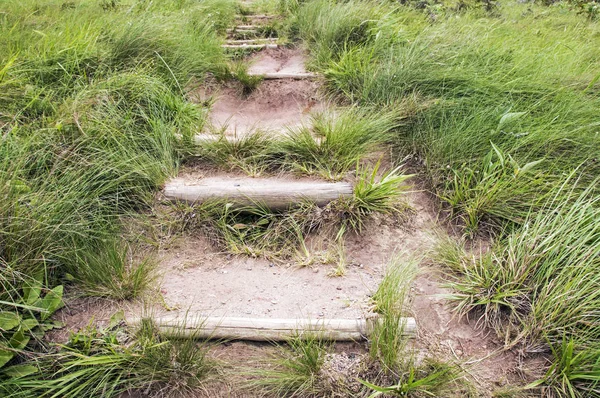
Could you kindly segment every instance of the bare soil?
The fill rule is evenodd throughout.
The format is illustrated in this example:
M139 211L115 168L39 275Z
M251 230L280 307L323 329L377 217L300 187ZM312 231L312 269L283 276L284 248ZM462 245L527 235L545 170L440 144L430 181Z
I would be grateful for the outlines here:
M278 48L276 49L271 49L260 52L253 56L249 61L250 66L248 70L249 74L263 74L279 72L292 73L302 73L306 72L305 63L306 56L302 50L297 48Z
M214 131L224 130L225 134L235 136L241 136L258 130L268 132L272 134L282 134L287 132L288 128L298 126L309 121L311 112L322 110L326 108L326 103L320 89L320 83L313 80L296 80L283 79L264 81L254 90L249 94L245 94L243 89L239 83L233 83L212 94L217 98L210 112L210 122ZM262 51L252 58L252 65L249 71L253 73L290 72L305 72L303 51L299 49L275 49Z

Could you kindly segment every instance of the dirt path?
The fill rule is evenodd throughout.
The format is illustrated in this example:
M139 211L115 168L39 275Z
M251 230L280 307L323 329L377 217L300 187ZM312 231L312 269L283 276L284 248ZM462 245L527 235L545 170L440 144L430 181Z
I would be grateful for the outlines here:
M254 90L246 96L240 84L234 83L222 88L214 94L217 99L210 112L211 130L216 131L224 130L225 134L231 136L242 136L257 131L267 132L272 135L285 134L289 128L309 122L311 112L322 110L328 106L320 92L320 82L310 79L278 79L264 81ZM277 72L296 73L306 72L303 64L305 57L304 52L300 49L281 49L264 50L252 57L250 63L249 73L258 75Z
M163 300L148 309L146 304L135 304L126 309L128 316L149 310L155 315L191 312L197 316L233 316L267 318L360 318L370 315L370 298L385 274L386 267L392 258L422 258L421 272L414 284L412 311L418 326L418 334L414 344L418 350L432 354L441 359L466 363L465 369L478 386L478 396L490 396L494 387L518 376L514 371L521 366L515 353L500 352L501 346L494 337L484 334L467 321L455 319L444 297L449 291L444 288L437 268L427 264L426 254L435 244L436 236L444 229L437 220L436 206L428 195L422 192L411 192L406 199L414 211L407 221L385 216L375 216L369 219L360 235L348 235L343 249L344 273L336 272L337 264L326 261L330 246L317 236L308 238L309 257L291 259L283 263L244 255L235 255L219 252L207 237L198 232L187 233L159 251L159 290ZM265 81L249 95L245 95L238 84L230 84L219 89L210 115L211 129L224 131L226 135L237 136L260 130L273 135L282 134L291 126L309 123L311 112L331 109L320 93L320 81L311 79L281 79ZM297 49L263 50L250 58L249 73L259 74L279 72L304 73L305 53ZM98 324L106 323L113 310L122 307L122 303L102 304L88 304L87 308L75 303L59 314L72 329L85 326L93 313ZM262 355L269 349L259 345L238 342L218 349L216 355L252 367L257 354ZM178 179L192 183L213 176L190 166L182 169ZM211 389L209 396L239 396L232 385L216 391ZM341 346L344 352L365 353L365 344L357 343Z

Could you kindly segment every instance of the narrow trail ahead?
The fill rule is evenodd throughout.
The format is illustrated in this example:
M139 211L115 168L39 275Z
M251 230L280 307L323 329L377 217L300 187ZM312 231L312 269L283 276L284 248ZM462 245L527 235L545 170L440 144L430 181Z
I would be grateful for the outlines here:
M343 277L335 278L320 267L291 267L257 256L232 256L218 252L204 235L192 235L165 251L161 265L164 276L161 288L168 307L182 309L162 314L171 318L188 311L187 317L252 317L258 319L318 320L331 319L363 320L373 316L369 299L383 276L386 257L377 262L364 258L351 258L351 265ZM216 99L209 114L210 124L196 139L199 143L222 139L235 141L259 132L272 139L285 136L291 129L308 125L314 112L327 112L331 108L321 96L319 76L306 70L303 49L281 46L280 39L260 37L261 23L270 20L268 16L246 16L250 21L229 30L229 38L224 46L227 50L258 50L247 57L249 76L262 76L263 80L250 94L244 93L237 84L222 87L215 93ZM255 179L236 172L226 172L197 166L184 168L178 176L167 183L164 192L167 199L195 204L211 199L231 201L245 206L262 202L275 211L300 204L307 199L321 207L333 200L352 195L352 184L348 182L334 182L288 174L272 175ZM307 241L307 250L324 254L327 250L318 238L313 244ZM359 254L364 250L352 250L353 246L365 245L363 241L349 242L345 252ZM387 254L396 249L390 247L382 251ZM314 258L315 265L326 260Z
M171 319L178 316L219 318L234 317L271 320L276 319L354 319L358 321L373 317L371 297L383 278L390 260L396 256L406 258L423 256L434 246L439 227L436 207L427 194L416 189L406 195L413 212L409 221L400 221L381 214L368 218L361 234L350 234L345 239L342 256L346 266L344 276L336 276L332 271L335 265L328 263L324 242L317 237L307 237L306 248L311 255L304 267L293 264L281 264L257 255L233 255L219 252L205 235L198 233L188 235L162 253L161 269L163 276L161 291L168 311L160 307L157 315ZM247 96L238 85L221 87L209 116L211 127L199 134L199 141L215 139L215 132L234 142L259 130L272 138L282 137L292 128L310 123L311 114L322 112L335 115L335 107L323 99L320 78L305 69L306 56L302 49L282 47L277 39L264 43L256 35L266 18L252 18L228 32L230 38L259 41L227 44L242 47L261 45L260 51L248 55L249 74L278 77L264 80ZM497 379L515 358L509 354L496 354L499 347L491 336L482 334L469 323L455 319L442 295L451 293L442 286L436 268L427 269L421 264L422 271L413 284L412 312L417 324L416 348L424 352L435 351L448 358L477 358L478 369L472 372L483 386ZM179 198L188 202L195 200L183 191L211 192L211 196L230 200L242 196L248 199L263 199L254 188L269 185L284 184L289 192L303 192L310 183L322 187L336 184L313 177L299 177L294 174L269 175L256 179L237 171L222 171L201 164L183 168L178 176L166 185L171 199L177 200L177 187L184 187ZM253 346L236 345L225 350L225 355L252 356ZM323 204L337 196L313 194L311 198ZM209 189L211 185L230 186L226 189ZM364 350L359 345L351 350ZM337 192L343 196L345 188Z

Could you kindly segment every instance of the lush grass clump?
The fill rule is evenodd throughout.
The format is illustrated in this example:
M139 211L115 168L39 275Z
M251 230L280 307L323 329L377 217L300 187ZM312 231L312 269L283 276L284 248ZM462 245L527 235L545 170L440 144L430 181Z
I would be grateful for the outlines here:
M309 125L291 131L289 135L281 144L281 149L289 164L293 168L307 174L319 174L326 178L333 179L340 179L359 161L383 146L390 138L391 131L399 125L399 112L395 110L384 112L376 112L372 110L359 108L349 108L340 111L334 115L318 114L313 116Z
M259 131L244 136L231 139L222 134L216 134L206 135L206 140L199 143L199 149L197 154L201 160L208 161L226 169L239 169L251 176L258 176L269 169L278 168L276 155L277 152L276 143L266 134Z
M406 261L398 257L390 262L383 279L372 297L374 311L379 314L379 320L375 325L370 337L370 348L371 370L361 378L361 383L373 393L368 397L387 396L411 397L430 396L460 396L470 396L470 390L467 382L462 377L461 371L458 365L441 361L430 356L417 360L404 332L405 328L404 318L410 315L410 289L413 281L417 274L417 262L413 259Z
M324 67L332 60L336 61L347 47L369 43L373 41L377 32L374 28L377 24L377 20L386 12L386 8L375 2L354 1L342 2L334 2L322 0L307 2L303 2L298 6L291 6L289 1L286 8L293 12L289 27L292 37L298 37L309 45L314 56L312 62L313 67Z
M555 361L546 379L556 390L576 391L575 396L583 396L596 389L600 372L598 364L600 339L598 317L600 298L597 287L600 262L600 214L597 197L590 188L572 200L561 199L570 192L558 191L541 211L530 214L524 227L497 241L491 251L478 256L467 255L462 248L447 243L441 247L441 259L457 273L452 285L456 291L452 298L456 302L459 313L477 316L483 324L494 327L509 345L521 344L533 351L549 347L555 356Z
M198 343L193 338L178 336L168 339L162 337L157 334L151 320L144 320L144 329L134 337L119 329L117 317L113 316L110 327L105 330L88 329L71 335L68 343L55 352L38 358L34 357L20 367L21 375L1 382L0 392L4 392L15 398L38 397L74 397L90 396L111 398L120 396L126 392L134 393L139 392L152 397L184 397L200 390L206 381L218 373L218 364L208 356L208 347Z
M277 352L268 363L270 369L255 370L250 373L257 378L250 383L251 388L265 394L269 394L280 397L311 396L326 394L327 392L320 373L329 349L330 343L322 339L317 331L310 333L305 333L289 339L286 346L279 346Z
M83 0L79 1L4 1L0 22L0 189L0 278L7 289L2 295L1 312L11 319L20 319L28 327L10 326L16 335L6 367L18 364L28 350L40 348L28 333L51 328L44 318L59 307L47 309L53 298L62 304L62 286L78 285L84 294L117 298L131 298L140 295L152 280L151 262L135 256L135 247L119 241L122 231L120 218L147 206L154 192L177 168L182 156L190 147L192 135L204 125L205 110L187 100L186 91L209 73L224 77L227 66L216 31L225 31L236 10L231 1L101 2ZM66 390L57 395L77 394Z
M436 15L436 22L431 24L426 15L407 8L387 8L385 13L381 12L381 4L366 1L359 4L374 11L364 11L352 23L355 29L372 26L372 41L355 42L339 37L332 48L343 48L338 57L319 64L333 92L359 104L381 106L417 95L420 105L396 140L404 150L418 154L423 160L436 192L450 205L456 218L463 221L472 232L485 223L522 223L531 206L540 206L539 196L558 184L563 174L581 165L580 174L589 183L598 172L597 120L598 62L597 46L592 46L592 53L586 50L598 37L598 25L585 22L578 16L556 7L550 9L533 7L528 11L514 5L499 8L503 17L491 23L489 17L477 10L455 16L450 8ZM507 170L490 172L487 156L495 146L506 157L511 156L517 166L523 166L538 161L542 162L523 176L512 173L513 164L501 166ZM332 5L314 1L301 6L296 14L311 13L323 19L339 17L335 9L347 3ZM500 194L489 195L489 189L480 189L479 185L486 185ZM312 53L316 60L322 59L318 46ZM301 26L305 34L311 34L313 28ZM318 36L323 46L331 39Z
M397 371L403 360L402 353L406 347L407 340L404 335L404 326L403 319L409 315L409 298L410 288L417 272L417 266L414 261L404 262L397 258L388 265L385 276L372 297L374 306L373 310L380 315L381 321L375 325L371 338L370 352L373 359L378 360L385 373L392 373Z

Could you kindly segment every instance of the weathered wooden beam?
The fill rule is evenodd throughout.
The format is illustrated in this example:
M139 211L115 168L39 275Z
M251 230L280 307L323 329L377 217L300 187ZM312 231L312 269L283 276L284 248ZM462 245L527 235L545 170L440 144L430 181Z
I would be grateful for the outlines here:
M278 38L260 38L256 39L241 39L237 40L235 39L231 39L227 40L227 44L236 44L240 45L249 44L266 44L275 42L279 40Z
M201 203L212 200L226 200L237 206L263 205L271 209L284 210L292 206L296 206L305 201L309 201L319 206L323 206L332 201L343 197L347 198L353 196L353 188L351 184L346 182L300 181L290 181L271 178L267 179L251 178L206 178L194 185L185 185L177 180L167 183L163 191L166 198L172 201L181 201L193 204Z
M223 48L230 48L249 49L277 49L279 45L275 44L224 44L220 46Z
M377 322L382 322L378 317L363 319L276 319L229 317L190 318L184 319L171 316L158 318L153 320L160 332L167 336L190 337L201 339L217 339L263 341L284 341L294 337L317 335L325 339L339 341L357 341L369 338ZM403 318L400 322L403 334L408 337L415 337L417 326L414 318ZM130 326L140 325L142 318L133 318L127 321Z
M250 14L243 16L247 19L274 19L278 17L274 15L258 14Z

